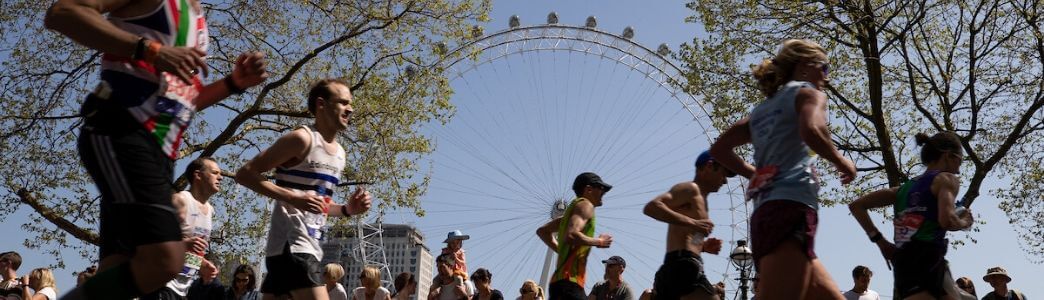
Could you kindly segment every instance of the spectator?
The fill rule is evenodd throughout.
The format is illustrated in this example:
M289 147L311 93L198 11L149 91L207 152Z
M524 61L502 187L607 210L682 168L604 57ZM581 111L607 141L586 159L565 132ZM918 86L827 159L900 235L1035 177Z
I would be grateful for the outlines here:
M94 275L97 271L97 266L93 265L92 265L88 267L83 271L78 273L77 276L77 284L75 285L79 286L89 279L94 276Z
M257 277L253 267L244 264L237 267L233 275L233 283L231 287L226 290L225 300L259 300L261 295L256 289L257 287Z
M394 285L396 291L391 297L396 300L407 300L416 292L417 286L417 279L412 273L408 272L403 272L398 275L395 280Z
M983 280L989 283L994 290L984 296L981 300L1025 300L1026 298L1022 293L1015 290L1009 289L1007 285L1012 279L1003 268L998 266L987 269L987 273L983 278Z
M966 277L960 277L955 282L958 288L976 298L977 300L977 293L974 286L973 282L970 278Z
M334 263L330 263L324 266L325 268L323 276L330 300L347 300L347 294L343 285L338 282L344 277L345 271L341 265Z
M605 265L605 280L595 284L591 292L588 297L589 300L606 300L610 299L629 300L633 300L633 293L627 283L623 279L622 273L626 267L626 262L621 256L613 256L608 259L602 261Z
M534 281L530 280L526 280L520 289L520 296L515 300L544 300L544 292L542 288Z
M850 290L843 293L843 296L848 300L880 300L880 297L878 293L868 288L873 273L869 268L860 265L855 267L852 272L852 276L854 283L854 287Z
M21 282L23 290L22 293L22 298L26 300L57 300L57 292L52 271L48 268L38 268L31 271L28 276L23 277ZM35 290L35 294L30 294L29 289Z
M219 272L216 266L209 260L202 260L198 274L199 278L192 281L187 290L186 295L186 300L220 300L224 299L226 289L217 278Z
M429 300L435 299L448 300L453 300L470 299L474 292L474 288L465 275L455 271L455 260L453 254L441 254L436 259L436 266L438 271L437 280L430 288L428 296Z
M492 274L489 270L482 268L478 268L471 276L472 281L476 287L476 291L471 300L503 300L504 298L501 292L492 288L491 283Z
M16 272L22 262L21 256L17 252L11 251L9 252L0 253L0 276L2 276L2 282L0 282L0 299L20 299L22 296L21 282L17 278Z
M363 268L359 278L362 286L358 287L353 290L353 300L390 300L390 293L388 290L381 286L380 277L380 272L376 267L368 266Z

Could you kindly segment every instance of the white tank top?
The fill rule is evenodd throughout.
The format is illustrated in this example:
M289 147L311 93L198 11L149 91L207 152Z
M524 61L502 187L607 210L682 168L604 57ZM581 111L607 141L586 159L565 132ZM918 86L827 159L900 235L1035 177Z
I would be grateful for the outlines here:
M200 208L205 205L196 200L189 191L183 191L178 193L186 200L185 207L185 218L182 223L182 233L184 237L200 237L208 242L212 228L212 222L213 210L212 208L205 212ZM166 285L180 296L187 296L188 289L197 276L205 253L196 253L186 252L185 263L180 273L173 279Z
M311 137L308 154L299 164L287 168L281 167L277 168L275 174L275 184L281 187L296 191L317 194L332 197L346 163L345 151L340 145L335 143L337 151L333 154L328 153L324 148L325 142L319 133L307 127L302 127ZM322 229L326 221L326 214L314 214L299 210L288 204L277 200L272 211L271 225L268 237L266 251L267 256L282 255L287 243L291 253L304 253L311 254L321 261L322 251L319 242L322 237Z

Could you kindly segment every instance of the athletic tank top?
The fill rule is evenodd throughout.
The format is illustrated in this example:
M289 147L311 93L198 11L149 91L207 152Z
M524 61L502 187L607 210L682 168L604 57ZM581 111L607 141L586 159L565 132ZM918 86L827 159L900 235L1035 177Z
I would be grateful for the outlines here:
M584 198L575 198L566 209L560 222L557 234L558 245L556 270L551 279L551 282L566 279L575 283L582 287L585 285L587 259L591 250L591 246L583 245L572 245L562 242L567 233L568 221L571 217L576 204L582 201L590 201ZM595 217L593 216L587 222L582 229L582 233L589 237L594 237Z
M311 138L308 152L305 158L298 164L290 167L277 167L275 174L275 184L281 187L297 191L332 197L346 163L345 152L338 143L336 154L330 155L324 148L325 141L319 133L307 127L300 127L306 130ZM268 256L274 256L282 254L285 246L289 244L291 253L308 253L321 260L322 254L319 241L322 237L321 229L326 223L326 213L316 214L299 210L288 204L281 201L276 201L273 210L266 252Z
M101 84L96 95L109 101L105 105L114 105L125 108L151 135L171 159L175 159L184 131L189 125L195 111L194 101L203 87L199 75L193 76L191 84L187 84L173 75L157 71L153 64L112 54L103 54L101 61ZM155 10L143 16L128 18L109 17L110 22L117 27L133 34L161 43L166 46L193 47L206 52L208 44L208 32L204 17L193 9L190 0L165 0Z
M902 185L897 193L896 203L893 207L895 216L894 223L894 238L896 246L901 247L909 241L920 241L933 243L945 247L947 243L945 236L945 230L941 229L938 220L938 198L930 191L934 178L942 172L935 170L930 170L915 178L908 181Z
M766 202L776 200L789 200L802 203L814 209L818 209L818 200L819 180L814 165L817 156L804 142L799 134L798 114L795 103L796 95L801 87L815 87L808 82L790 81L772 96L755 107L750 115L749 124L754 153L756 171L750 182L747 192L748 199L753 200L756 209Z
M212 228L212 222L213 208L205 213L200 207L205 205L194 199L189 191L178 192L186 198L185 219L182 225L182 235L188 237L200 237L209 242L209 239ZM181 296L187 296L188 289L195 279L202 264L204 253L197 253L187 252L185 258L185 264L181 272L175 276L176 277L166 284L171 289Z

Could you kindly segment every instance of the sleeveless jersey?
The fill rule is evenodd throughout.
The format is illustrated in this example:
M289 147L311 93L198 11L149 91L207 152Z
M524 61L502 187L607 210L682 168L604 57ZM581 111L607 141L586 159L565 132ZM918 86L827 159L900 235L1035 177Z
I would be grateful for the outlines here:
M213 209L206 212L202 211L201 206L207 205L196 201L188 190L180 192L187 200L185 211L185 219L182 224L182 235L188 237L200 237L209 242L210 233L212 229ZM203 253L196 253L186 252L185 263L181 272L174 277L166 286L182 296L186 296L189 288L197 275L203 260Z
M920 176L908 181L902 185L897 193L896 203L893 207L895 218L893 223L894 227L894 238L896 246L901 248L905 243L912 241L920 241L933 243L945 247L947 243L945 236L945 230L941 229L938 220L938 200L931 190L932 182L941 171L929 170Z
M750 115L749 124L756 169L755 175L751 178L747 193L748 199L753 200L756 208L768 201L777 200L788 200L800 202L814 209L818 209L818 200L819 180L814 165L816 155L804 142L799 134L798 114L795 102L797 93L801 87L813 87L810 83L791 80L772 96L754 108Z
M570 245L563 242L567 232L568 222L572 215L575 205L582 201L590 201L584 198L575 198L566 209L560 222L557 234L558 245L556 270L551 279L551 282L566 279L575 283L582 287L584 286L586 277L586 266L587 260L592 246L582 245ZM589 237L594 237L595 217L593 216L587 222L582 229L582 233Z
M187 84L173 75L158 71L153 64L112 54L103 54L101 61L101 76L100 97L108 100L104 105L114 105L125 108L151 135L171 159L175 159L184 132L190 123L195 111L194 101L203 87L199 75L193 76L191 84ZM204 17L193 9L190 0L166 0L153 11L143 16L128 18L108 17L111 23L121 29L167 46L192 47L206 52L208 43L208 32Z
M275 184L281 187L297 191L332 197L346 163L346 153L338 143L336 154L330 155L324 148L325 141L319 133L306 127L301 127L306 130L311 138L308 152L305 158L298 164L287 168L281 167L277 168L275 174ZM308 253L321 260L322 254L319 241L322 237L322 229L326 221L326 214L316 214L297 209L290 205L281 201L276 201L273 210L266 250L267 256L274 256L282 254L285 246L289 244L291 253Z

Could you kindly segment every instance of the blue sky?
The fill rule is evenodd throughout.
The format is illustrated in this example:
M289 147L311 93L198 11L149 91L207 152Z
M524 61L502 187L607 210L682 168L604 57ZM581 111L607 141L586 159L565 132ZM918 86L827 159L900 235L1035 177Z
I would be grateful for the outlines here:
M414 223L427 235L429 249L441 249L445 233L458 228L472 236L466 243L470 268L487 267L494 273L493 286L513 298L524 279L538 279L546 248L532 235L536 227L545 221L550 204L556 199L572 199L568 186L577 172L594 171L615 186L597 212L598 231L615 235L613 248L593 250L588 266L588 290L603 274L600 260L619 254L629 261L624 277L637 292L649 286L663 254L665 225L642 215L641 205L676 182L692 179L692 161L711 139L668 93L643 76L615 62L585 54L556 51L513 55L479 67L453 82L458 115L445 127L433 126L423 129L435 139L438 147L428 163L433 176L431 188L421 202L428 213L424 218L393 212L385 222ZM682 22L689 12L680 1L498 1L493 3L492 21L484 25L486 34L505 29L510 15L519 15L522 25L544 23L548 12L557 11L561 23L581 25L587 16L596 15L600 30L618 34L627 26L635 27L635 41L651 49L666 41L673 49L696 35L699 26ZM1015 232L990 195L976 200L975 213L988 223L969 235L979 242L950 250L949 257L954 276L971 276L981 296L991 289L980 278L990 266L1004 266L1014 279L1010 286L1023 291L1030 297L1044 295L1044 287L1032 284L1044 268L1028 259L1019 246ZM817 251L840 288L847 290L853 285L849 274L854 265L867 265L876 273L870 288L890 297L891 275L877 251L843 207L821 209ZM724 192L710 197L711 216L717 225L714 234L729 243L744 237L746 206L737 193ZM19 243L27 236L19 227L31 211L24 206L0 224L0 230L9 242L9 249L20 252L25 260L20 275L53 259L30 252ZM723 256L705 256L711 282L727 281L730 299L737 286L735 270ZM67 269L56 271L59 290L66 291L76 282L70 274L87 266L84 260L67 258ZM744 183L734 178L727 187L734 190ZM875 216L878 226L889 232L881 217Z

